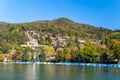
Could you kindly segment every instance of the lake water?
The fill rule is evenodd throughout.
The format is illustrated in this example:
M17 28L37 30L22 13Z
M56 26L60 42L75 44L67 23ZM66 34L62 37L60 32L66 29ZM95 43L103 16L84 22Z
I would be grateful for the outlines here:
M66 65L59 65L43 64L38 64L34 65L30 64L0 64L0 80L120 80L120 68L110 67L96 67L82 66L68 65L64 66Z

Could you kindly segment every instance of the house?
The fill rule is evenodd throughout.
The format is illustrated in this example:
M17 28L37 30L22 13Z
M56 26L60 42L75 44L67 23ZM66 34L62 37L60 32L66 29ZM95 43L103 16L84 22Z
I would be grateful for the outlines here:
M36 47L38 46L38 42L37 39L29 39L31 40L27 41L27 45L30 47L33 47L31 46Z
M35 31L25 31L25 35L28 37L29 41L26 42L26 44L20 46L23 47L32 47L30 48L35 49L35 47L38 47L39 43L38 45L38 40L33 38L32 37L30 34L38 35L37 34Z
M14 60L10 59L11 54L1 54L2 57L4 62L10 62ZM9 59L9 60L8 61L8 59Z
M100 44L101 40L93 39L92 40L92 44Z
M78 41L79 43L84 44L86 42L84 40L80 39L78 39Z
M84 40L80 39L78 39L79 47L82 48L84 46L85 42Z
M30 31L30 34L34 35L38 35L39 34L35 31Z
M63 51L63 48L59 48L55 51Z
M51 60L55 60L56 54L51 54L53 55L47 55L46 58L47 61Z

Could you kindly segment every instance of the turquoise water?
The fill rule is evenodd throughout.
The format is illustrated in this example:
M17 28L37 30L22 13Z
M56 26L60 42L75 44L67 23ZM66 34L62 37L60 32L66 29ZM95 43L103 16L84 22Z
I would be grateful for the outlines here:
M120 80L120 68L110 67L97 67L83 66L67 65L60 65L44 64L34 64L36 65L28 64L0 64L0 80Z

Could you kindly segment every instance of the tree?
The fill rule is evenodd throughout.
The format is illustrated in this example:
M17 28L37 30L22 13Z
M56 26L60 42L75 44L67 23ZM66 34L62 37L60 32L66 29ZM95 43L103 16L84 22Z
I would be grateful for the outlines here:
M23 49L23 53L22 58L23 61L30 61L31 59L31 55L32 49L29 47L27 47Z
M100 46L97 50L99 54L98 58L99 58L98 62L103 63L108 63L109 61L108 57L109 59L108 50L107 48L100 48Z
M13 54L13 58L16 62L18 60L22 60L23 49L21 47L17 46L15 47L16 51L14 55Z
M113 39L110 41L111 47L110 45L110 49L113 53L113 56L115 60L116 58L119 62L120 58L120 41L115 39Z
M3 54L0 54L0 62L4 60L4 58Z
M65 57L65 61L69 62L71 60L71 56L70 51L68 48L64 48L64 52L63 52Z
M46 55L44 50L42 46L41 49L41 54L39 56L40 61L42 62L46 61Z
M87 40L84 46L84 47L81 48L79 52L79 54L83 59L85 62L95 62L97 58L98 55L95 45L91 43L92 42L88 40L88 42Z
M65 60L65 55L63 51L57 51L56 60L58 62L64 62Z

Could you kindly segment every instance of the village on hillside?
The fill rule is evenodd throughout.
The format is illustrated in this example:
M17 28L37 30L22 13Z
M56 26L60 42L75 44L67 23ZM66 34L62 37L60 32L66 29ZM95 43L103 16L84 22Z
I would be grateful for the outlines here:
M66 48L72 43L68 42L70 41L70 37L69 36L60 34L61 33L57 34L47 33L45 32L41 34L40 34L36 31L25 31L24 33L28 39L28 41L27 41L23 44L20 45L23 49L27 47L31 48L32 49L32 53L31 51L28 51L27 53L30 61L30 59L41 61L43 61L40 58L40 57L43 53L42 51L44 48L45 58L48 61L54 61L56 58L57 52L64 51L64 48ZM91 39L91 44L93 44L103 48L106 48L106 45L105 44L101 44L101 40L93 39ZM9 54L3 54L4 58L4 61L12 61L14 60L9 60L9 57L11 57L11 55L14 55L16 51L15 50L11 50ZM87 42L83 39L78 38L77 40L77 44L79 48L83 48L86 43ZM43 43L45 39L46 40L51 43L47 44L40 44L40 43L41 39ZM27 60L25 59L24 59L25 61ZM39 49L41 50L38 50Z

